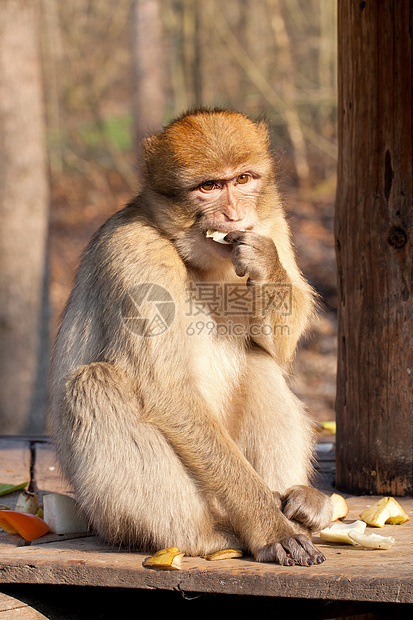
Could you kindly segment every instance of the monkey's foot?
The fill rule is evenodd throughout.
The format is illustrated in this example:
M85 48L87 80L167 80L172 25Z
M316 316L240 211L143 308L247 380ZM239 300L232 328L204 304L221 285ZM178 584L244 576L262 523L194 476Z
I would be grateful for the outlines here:
M316 564L320 564L325 561L325 557L313 544L306 536L298 534L297 536L287 539L277 543L273 543L261 549L256 556L256 560L260 562L274 562L286 566L292 566L296 564L303 566L310 566Z

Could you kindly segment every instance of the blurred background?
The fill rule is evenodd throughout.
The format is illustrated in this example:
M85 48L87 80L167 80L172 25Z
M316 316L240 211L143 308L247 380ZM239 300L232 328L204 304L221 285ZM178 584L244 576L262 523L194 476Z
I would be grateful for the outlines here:
M0 378L0 433L41 433L45 431L47 361L61 313L69 293L80 254L93 232L115 211L123 207L139 187L136 171L138 141L187 109L203 105L233 108L254 118L265 117L270 126L273 148L281 162L282 190L300 266L320 296L321 315L310 338L299 345L293 389L304 400L316 421L333 420L336 364L336 284L333 224L337 155L336 132L336 0L106 0L36 1L0 0L0 182L5 190L0 202ZM28 182L29 169L34 177Z

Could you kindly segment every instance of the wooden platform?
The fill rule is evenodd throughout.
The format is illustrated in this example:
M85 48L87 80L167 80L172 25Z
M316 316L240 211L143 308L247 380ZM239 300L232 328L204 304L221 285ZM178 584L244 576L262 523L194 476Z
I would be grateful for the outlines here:
M412 520L400 526L385 526L379 533L396 537L395 547L385 551L370 551L352 546L324 544L319 538L314 540L328 557L324 565L309 567L282 567L270 564L260 564L249 558L212 562L199 558L184 558L182 571L156 571L142 567L146 555L110 549L95 536L60 536L49 534L29 544L16 535L0 532L0 584L39 584L127 589L177 591L188 597L200 593L333 601L346 601L390 603L413 603L413 498L399 500ZM42 494L48 492L68 492L68 486L60 475L52 447L45 438L14 438L0 438L0 482L17 483L31 480L31 489ZM334 474L334 453L332 444L320 453L318 486L331 493ZM350 508L349 521L357 519L361 510L375 501L374 497L346 497ZM13 507L17 494L0 497L0 502Z

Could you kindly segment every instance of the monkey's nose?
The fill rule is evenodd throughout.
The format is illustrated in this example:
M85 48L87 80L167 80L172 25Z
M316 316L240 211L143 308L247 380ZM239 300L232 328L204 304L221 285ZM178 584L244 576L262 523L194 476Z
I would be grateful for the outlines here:
M225 221L234 222L241 222L244 220L246 215L245 210L237 208L232 208L231 206L227 206L223 211L223 215L225 219Z

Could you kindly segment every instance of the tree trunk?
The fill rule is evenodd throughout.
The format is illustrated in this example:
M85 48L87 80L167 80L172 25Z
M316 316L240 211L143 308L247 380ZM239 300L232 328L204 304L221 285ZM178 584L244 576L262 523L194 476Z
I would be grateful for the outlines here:
M47 303L47 273L48 199L48 178L46 160L45 129L38 30L38 1L2 0L0 15L0 262L0 425L1 433L40 433L44 431L47 395L47 367L48 353L47 326L48 322Z
M288 32L279 0L272 0L270 4L271 12L271 23L274 33L277 46L277 68L280 74L279 80L282 91L283 100L286 104L284 114L287 127L294 154L294 161L297 174L299 187L303 189L310 187L310 170L307 158L307 152L305 140L302 130L299 114L296 105L296 89L294 80L297 73L294 66L294 62L291 51L292 44Z
M355 493L406 495L413 493L413 303L412 278L413 236L413 148L412 55L413 5L411 0L383 0L379 2L361 2L357 0L340 0L338 6L339 152L335 231L338 269L338 312L337 443L337 487Z
M161 129L164 118L165 97L163 69L164 65L162 40L163 42L159 0L133 0L131 22L132 44L133 80L133 112L136 138L138 142L144 137Z

